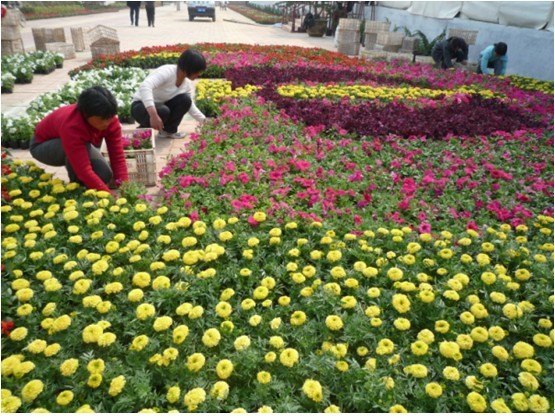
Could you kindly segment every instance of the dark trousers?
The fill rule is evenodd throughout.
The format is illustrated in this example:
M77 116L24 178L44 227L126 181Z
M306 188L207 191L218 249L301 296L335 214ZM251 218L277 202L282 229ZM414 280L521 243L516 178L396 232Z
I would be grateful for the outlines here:
M502 65L502 61L500 60L496 60L488 62L487 68L490 68L494 69L494 75L500 75L501 73ZM479 64L476 72L479 74L483 74L483 73Z
M180 94L164 103L156 103L155 105L157 113L164 123L164 131L168 133L175 133L184 116L189 110L193 102L188 94ZM131 113L133 117L140 125L139 127L143 128L150 127L150 117L142 101L134 101L131 106Z
M30 153L36 160L46 165L60 167L65 165L68 173L69 181L83 184L77 177L73 168L70 164L61 142L61 139L57 138L40 143L36 143L33 135L30 144ZM87 148L91 164L93 170L104 183L108 184L113 177L113 173L108 163L97 148L88 143Z
M131 24L137 26L138 26L139 13L140 9L140 5L136 6L132 5L131 7L130 5L130 16Z
M154 26L155 13L155 9L153 8L146 8L147 19L148 21L148 26Z
M437 68L446 69L448 68L445 63L441 49L436 49L438 50L433 51L432 56L435 62L435 67ZM454 54L453 59L457 62L462 62L464 59L464 54L463 52L459 50Z

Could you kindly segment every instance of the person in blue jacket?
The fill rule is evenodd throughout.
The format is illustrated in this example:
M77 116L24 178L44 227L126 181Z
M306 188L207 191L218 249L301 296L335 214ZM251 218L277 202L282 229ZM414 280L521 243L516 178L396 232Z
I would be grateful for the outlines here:
M494 71L494 75L505 75L508 60L507 51L507 45L501 41L485 48L480 54L480 59L477 71L478 74L489 74L488 68L492 68Z

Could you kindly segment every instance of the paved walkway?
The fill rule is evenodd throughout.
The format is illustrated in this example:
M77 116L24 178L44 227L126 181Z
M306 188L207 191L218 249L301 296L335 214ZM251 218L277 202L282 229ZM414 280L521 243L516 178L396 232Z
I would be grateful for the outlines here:
M186 6L183 2L178 12L175 2L161 7L156 7L155 27L148 27L145 10L141 9L139 17L139 27L131 26L128 8L117 12L30 21L21 30L24 47L28 51L35 50L32 28L43 27L65 27L66 42L71 42L71 27L94 27L97 23L117 29L120 42L120 51L137 50L144 46L160 46L181 43L191 44L204 42L257 44L264 45L290 45L304 47L316 47L335 51L333 37L314 38L304 33L292 33L276 26L259 25L247 18L230 10L223 11L217 10L217 22L206 19L197 19L189 21ZM2 94L1 99L1 112L9 116L15 116L23 113L31 100L43 93L55 91L69 81L68 71L84 64L92 59L90 50L76 53L76 58L64 61L64 69L58 69L48 75L35 75L32 83L27 85L16 84L12 94ZM161 139L156 142L157 167L158 171L166 164L167 159L179 154L188 141L184 140L175 140ZM195 131L197 123L187 115L178 129L188 135ZM65 167L51 167L36 163L47 171L68 182ZM27 160L32 158L27 150L11 150L14 158ZM148 192L154 194L158 191L158 187L151 187ZM123 128L132 128L137 125L123 125Z

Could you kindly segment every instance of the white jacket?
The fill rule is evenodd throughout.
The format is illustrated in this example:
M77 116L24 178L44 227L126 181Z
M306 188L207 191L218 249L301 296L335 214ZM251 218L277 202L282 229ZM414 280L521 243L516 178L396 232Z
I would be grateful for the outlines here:
M176 86L177 72L177 64L168 64L158 68L148 75L141 84L138 91L133 95L133 101L142 101L146 108L165 102L180 94L186 93L192 98L192 104L189 113L196 121L203 122L207 117L196 107L194 99L195 97L195 89L193 83L187 77L179 87Z

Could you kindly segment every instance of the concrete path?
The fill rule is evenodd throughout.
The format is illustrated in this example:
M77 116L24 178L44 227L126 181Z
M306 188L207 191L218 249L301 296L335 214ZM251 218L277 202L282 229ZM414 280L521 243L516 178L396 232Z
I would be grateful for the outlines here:
M175 2L156 8L155 27L148 27L145 10L141 9L139 17L139 27L131 26L128 9L107 13L30 21L21 30L23 43L26 51L35 51L35 46L32 34L32 28L45 27L65 27L66 42L71 42L71 27L93 27L100 24L117 29L120 45L120 51L137 50L144 46L159 46L186 43L192 44L205 42L224 43L238 43L268 45L290 45L310 48L315 47L335 51L333 37L310 37L305 33L293 33L276 26L259 25L247 18L230 10L222 11L218 9L216 22L206 19L197 19L189 21L185 3L182 2L178 11ZM68 71L84 64L91 60L91 51L76 52L76 58L64 61L64 69L58 69L48 75L35 75L32 83L27 85L16 84L12 94L1 94L1 112L9 116L16 116L23 113L30 102L42 93L55 91L69 81ZM167 159L179 154L188 141L187 137L183 140L159 139L156 144L157 171L161 170L166 164ZM188 135L197 130L197 123L187 115L178 129ZM47 171L68 182L67 174L64 167L51 167L36 163ZM27 150L12 150L12 157L27 160L33 159ZM148 192L155 195L159 187L150 187ZM123 125L124 130L137 125Z

